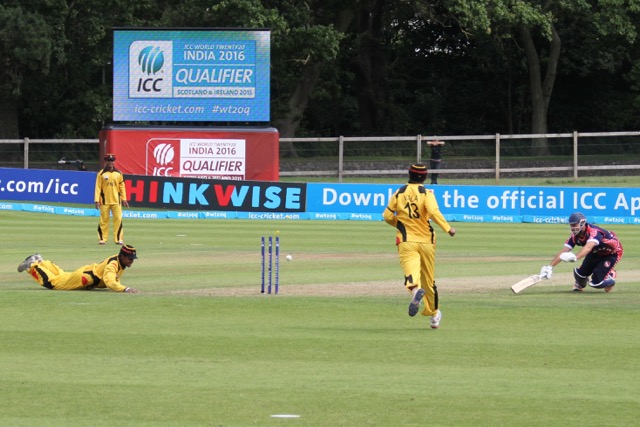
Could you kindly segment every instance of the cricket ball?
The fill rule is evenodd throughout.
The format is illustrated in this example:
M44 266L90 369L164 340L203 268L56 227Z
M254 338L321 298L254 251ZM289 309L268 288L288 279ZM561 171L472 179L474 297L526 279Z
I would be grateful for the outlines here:
M286 260L288 261L292 261L293 258L292 255L288 254L287 256L286 254Z

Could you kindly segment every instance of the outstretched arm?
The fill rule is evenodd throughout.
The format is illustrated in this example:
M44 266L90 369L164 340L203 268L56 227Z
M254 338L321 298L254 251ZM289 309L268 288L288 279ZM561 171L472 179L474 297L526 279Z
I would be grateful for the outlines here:
M553 267L557 265L562 262L562 254L567 253L571 251L571 248L569 248L565 246L565 247L553 257L549 265Z
M584 246L576 255L576 259L581 259L585 257L591 252L596 245L596 243L591 241L588 241Z
M549 265L543 266L541 269L540 276L544 278L551 278L552 272L553 267L563 262L573 262L586 256L595 246L595 242L588 242L579 252L579 253L573 256L572 248L564 245L563 249L554 256Z
M127 287L121 284L118 278L118 262L115 260L113 260L105 266L105 268L102 279L106 287L116 292L126 292Z
M430 191L429 191L425 200L426 206L429 216L443 231L448 233L448 234L453 237L457 231L452 227L451 227L444 217L440 211L434 194Z

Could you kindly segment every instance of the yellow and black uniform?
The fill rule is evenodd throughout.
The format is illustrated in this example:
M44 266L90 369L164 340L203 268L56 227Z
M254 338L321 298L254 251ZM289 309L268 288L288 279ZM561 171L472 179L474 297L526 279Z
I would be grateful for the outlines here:
M98 172L96 179L94 199L96 207L100 212L100 218L98 228L99 243L104 244L108 238L109 216L113 215L113 234L114 242L118 244L123 244L122 205L128 206L123 174L112 165L115 160L115 155L107 155L105 158L106 164L105 168Z
M28 266L27 270L31 277L43 287L54 290L88 290L96 288L108 288L116 292L135 292L129 288L121 284L120 280L124 274L126 268L132 265L134 259L137 259L137 253L134 247L129 245L123 245L119 254L113 255L101 262L83 266L71 272L66 272L51 261L43 259L32 263Z
M410 181L395 192L383 213L384 221L396 228L396 243L401 265L405 279L404 285L408 290L412 290L416 287L424 289L425 293L423 299L425 307L421 314L428 316L436 315L439 305L437 289L435 285L435 253L436 235L431 223L432 220L444 231L451 235L455 234L455 230L447 222L440 211L435 197L432 191L425 188L422 183L426 177L426 168L422 165L412 165L410 172Z

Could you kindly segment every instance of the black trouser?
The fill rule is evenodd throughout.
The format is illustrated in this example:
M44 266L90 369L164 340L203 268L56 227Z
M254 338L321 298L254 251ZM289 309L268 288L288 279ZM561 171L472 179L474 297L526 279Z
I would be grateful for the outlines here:
M583 277L587 277L591 276L591 282L593 285L597 285L604 281L615 266L619 260L618 254L612 254L604 256L596 255L598 254L588 253L582 263L576 270L577 274Z
M430 168L431 170L435 170L440 169L441 164L441 160L431 160L430 163ZM438 174L431 173L431 184L437 184Z

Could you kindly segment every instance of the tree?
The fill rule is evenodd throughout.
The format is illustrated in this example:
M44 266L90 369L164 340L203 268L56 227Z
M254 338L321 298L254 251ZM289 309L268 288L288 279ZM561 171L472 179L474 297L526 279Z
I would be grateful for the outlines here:
M629 105L640 66L629 66L640 54L635 46L638 5L588 0L550 2L507 0L383 0L140 0L85 0L79 3L62 0L5 0L0 7L0 123L0 135L7 137L94 137L99 129L111 119L111 27L267 28L271 30L271 119L283 137L299 136L440 133L546 133L551 125L566 131L565 125L598 124L601 130L623 123L638 123ZM605 99L609 91L615 91L617 105L608 109L614 120L580 105ZM536 154L549 152L545 140L537 140ZM296 155L291 145L281 144L282 156ZM579 84L590 84L594 88L586 91Z
M49 71L52 47L50 38L52 32L50 28L41 16L11 5L4 6L0 5L0 70L0 138L14 139L19 137L18 114L18 102L22 94L22 86L24 79L37 75L46 75ZM8 146L0 145L0 155L6 158L8 157Z
M564 30L570 28L579 32L583 55L603 55L617 58L616 50L607 43L600 43L600 40L635 42L637 32L635 24L640 6L634 2L629 6L620 6L616 2L610 3L584 0L574 1L543 2L539 1L530 2L507 0L451 0L444 2L450 13L459 18L461 27L471 32L476 31L493 34L496 39L507 39L520 44L527 61L531 102L531 132L538 134L547 132L548 111L561 59L561 49ZM541 155L550 153L546 139L534 139L532 143L533 154ZM599 64L594 61L592 65L611 67L611 64ZM566 33L573 38L577 34Z
M32 5L56 32L52 40L55 54L51 69L45 80L34 78L25 81L23 98L21 104L21 130L30 137L96 138L99 130L112 118L112 26L144 26L156 21L161 15L162 4L158 1L129 2L125 0L84 0L80 2L69 2L61 1L62 5L50 11L44 7L51 2L40 0L32 0Z
M317 83L321 68L326 64L333 62L337 54L341 33L333 24L335 11L328 7L339 3L318 0L302 2L293 2L286 0L261 1L257 0L223 0L213 3L201 0L187 0L176 6L168 8L163 17L162 24L170 26L185 26L255 28L267 28L271 30L272 54L272 120L283 138L294 136L299 126L311 93ZM286 156L296 156L291 144L281 144L281 153ZM338 11L337 22L345 19Z

